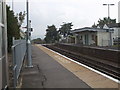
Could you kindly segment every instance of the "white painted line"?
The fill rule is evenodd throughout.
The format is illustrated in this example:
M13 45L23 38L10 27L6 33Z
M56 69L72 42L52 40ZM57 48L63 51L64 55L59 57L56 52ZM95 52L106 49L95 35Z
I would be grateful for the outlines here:
M92 68L81 63L74 60L63 55L59 53L48 48L43 46L45 48L53 52L54 53L55 53L73 62L75 62L75 63L80 65L86 68L99 74L105 77L114 81L118 83L120 83L120 81L119 80L105 74L99 71ZM42 45L41 44L41 46L42 46Z

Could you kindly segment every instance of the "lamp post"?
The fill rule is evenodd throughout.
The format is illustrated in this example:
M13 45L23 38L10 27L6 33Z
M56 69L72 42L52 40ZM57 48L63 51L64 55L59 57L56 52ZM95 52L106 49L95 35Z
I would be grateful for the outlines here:
M103 6L108 6L108 18L110 18L110 6L116 5L114 4L103 4Z
M108 6L108 24L110 24L110 6L116 5L114 4L103 4L103 6ZM109 46L112 46L112 37L111 32L109 27L110 39Z
M29 32L30 34L31 27L29 19L29 4L28 0L26 1L26 5L27 17L27 34L26 32L27 35L26 40L27 44L26 42L27 55L27 67L33 67L32 64L31 51L31 44L30 37Z

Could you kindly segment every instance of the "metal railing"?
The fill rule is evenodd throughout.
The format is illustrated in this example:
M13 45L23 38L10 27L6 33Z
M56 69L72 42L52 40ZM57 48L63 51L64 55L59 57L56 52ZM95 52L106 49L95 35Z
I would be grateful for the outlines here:
M20 75L20 73L23 63L26 52L26 40L14 40L14 43L12 47L13 59L13 80L14 78L13 82L14 80L13 84L14 82L14 87L16 88L18 81L18 79Z

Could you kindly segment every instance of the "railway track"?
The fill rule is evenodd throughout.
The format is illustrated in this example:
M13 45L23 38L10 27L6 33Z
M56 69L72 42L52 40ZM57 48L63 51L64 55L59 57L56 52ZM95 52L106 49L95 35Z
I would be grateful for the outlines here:
M86 57L83 56L77 53L73 52L70 51L65 49L59 48L53 45L44 45L44 46L57 52L62 54L63 55L64 55L72 59L77 61L90 67L97 70L110 76L116 79L120 80L120 66L119 68L118 64L111 64L110 62L106 62L103 60L99 60L93 59Z

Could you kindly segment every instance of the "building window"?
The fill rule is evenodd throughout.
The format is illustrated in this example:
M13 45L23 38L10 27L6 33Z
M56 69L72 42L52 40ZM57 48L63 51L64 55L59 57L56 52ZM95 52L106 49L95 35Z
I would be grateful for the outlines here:
M95 40L95 36L93 34L92 36L92 40Z
M0 0L0 59L2 56L2 26L1 28L2 22L2 1Z
M82 34L80 37L80 40L82 40L83 36L82 38Z
M2 1L0 0L0 24L2 21Z
M4 34L5 31L3 27L2 29L2 54L4 57L5 53L5 32Z
M2 30L0 26L0 59L2 56Z
M4 2L1 1L3 0L0 0L0 57L3 57L5 54L5 33L4 20L4 13L3 15L4 11L4 9L3 5L4 7Z
M6 42L5 44L6 40L6 27L5 29L6 24L5 20L6 14L5 16L6 12L5 14L6 9L6 5L4 1L5 0L0 0L0 82L0 89L5 88L7 84L7 80L6 67L6 53L7 55L6 46ZM1 76L5 76L3 77L1 77Z
M4 21L5 17L4 19L5 14L4 16L5 13L4 10L5 12L4 7L4 0L2 3L2 9L1 7L2 13L2 21L1 19L2 23L3 25L4 23Z

